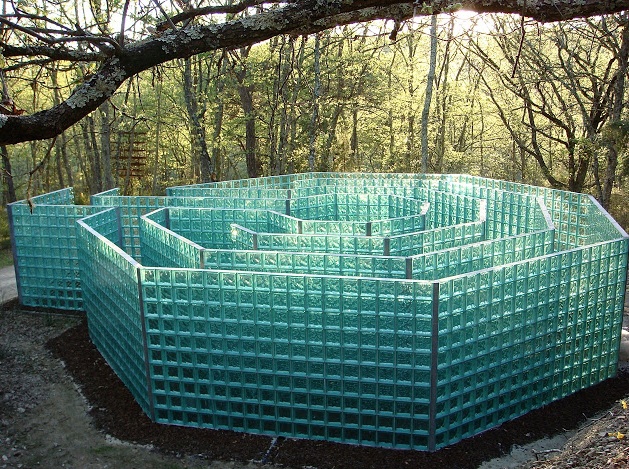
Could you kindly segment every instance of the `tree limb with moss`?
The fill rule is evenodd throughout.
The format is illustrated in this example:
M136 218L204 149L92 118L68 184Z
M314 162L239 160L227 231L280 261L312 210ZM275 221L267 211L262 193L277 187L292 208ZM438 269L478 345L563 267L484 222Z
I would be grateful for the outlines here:
M15 71L22 64L26 66L61 61L72 62L92 62L97 70L83 80L65 100L49 108L22 115L0 114L0 145L53 138L86 116L112 96L125 81L145 70L175 59L182 59L213 50L242 48L282 34L301 35L316 33L336 26L381 19L391 19L397 22L413 17L463 9L483 13L515 13L543 22L547 22L600 15L629 9L629 0L526 0L473 0L457 2L439 0L413 3L396 0L290 0L283 2L247 0L226 6L213 6L190 8L186 2L176 2L179 10L168 11L156 0L152 18L147 16L145 21L156 26L146 28L143 36L125 39L125 30L109 33L102 19L87 27L67 20L53 19L37 13L19 10L3 15L0 21L9 33L0 38L0 46L5 67ZM128 3L126 1L123 13L123 25Z

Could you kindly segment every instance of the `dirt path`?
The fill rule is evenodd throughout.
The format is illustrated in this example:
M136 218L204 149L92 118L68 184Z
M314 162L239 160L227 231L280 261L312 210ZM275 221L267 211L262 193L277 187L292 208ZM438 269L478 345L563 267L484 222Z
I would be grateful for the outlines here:
M16 282L14 267L12 266L8 266L6 267L0 268L0 303L4 303L18 297Z
M208 467L214 469L245 469L260 467L256 464L233 462L211 462L191 456L177 457L156 452L150 447L129 444L114 440L95 429L88 414L89 406L68 376L61 362L53 357L45 347L46 341L78 323L78 319L42 314L25 314L4 309L0 313L0 468L127 468L150 468L163 469Z

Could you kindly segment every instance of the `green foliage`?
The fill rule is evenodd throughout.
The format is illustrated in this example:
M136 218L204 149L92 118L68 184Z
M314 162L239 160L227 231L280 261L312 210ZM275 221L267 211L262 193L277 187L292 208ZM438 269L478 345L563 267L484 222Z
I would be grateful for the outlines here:
M0 211L0 250L10 249L10 233L8 220L7 213L6 209Z
M346 26L319 34L319 74L315 70L315 38L282 36L240 51L202 54L191 59L192 89L198 103L196 112L216 176L220 180L247 177L245 121L253 115L255 126L255 153L265 175L309 170L309 157L313 150L315 171L419 171L421 154L420 126L428 66L429 39L426 18L405 22L393 42L389 38L391 23ZM428 171L466 173L539 184L550 184L549 175L566 185L581 162L587 170L581 189L590 190L609 166L603 150L610 141L619 151L619 176L629 176L627 146L629 126L625 110L620 120L607 123L608 114L594 112L609 102L617 64L613 59L620 35L598 33L606 28L619 34L625 26L620 16L529 27L522 39L519 21L506 16L480 17L468 20L439 16L436 80L429 115ZM200 182L201 157L184 96L183 62L173 62L137 76L113 96L109 110L99 109L67 131L52 147L48 140L9 148L18 199L73 184L79 201L86 202L89 195L107 188L106 174L127 193L162 193L167 186ZM45 67L14 70L8 80L15 102L29 113L63 99L91 73L88 66L78 65L65 69ZM130 133L144 142L141 152L144 164L138 176L128 178L125 169L130 161L123 136ZM253 111L243 111L242 89L251 93ZM94 15L105 20L109 11L93 2ZM28 174L49 154L48 160L29 182ZM107 162L104 142L108 131L111 162ZM617 190L625 189L627 177L616 181ZM57 87L41 86L56 79ZM598 162L598 174L594 174L594 161Z
M627 199L629 195L626 191L617 191L612 194L611 204L609 208L609 212L616 221L622 226L625 231L629 232L629 206L627 203Z
M9 266L13 264L13 258L11 248L10 233L8 219L6 210L1 210L0 213L0 268L3 267Z

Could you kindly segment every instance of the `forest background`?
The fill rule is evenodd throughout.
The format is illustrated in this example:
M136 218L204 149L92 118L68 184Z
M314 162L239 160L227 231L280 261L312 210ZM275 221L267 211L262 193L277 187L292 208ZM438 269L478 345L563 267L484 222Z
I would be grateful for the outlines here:
M263 42L232 50L218 50L160 64L130 78L99 108L55 138L0 147L2 159L2 204L72 185L78 203L87 203L92 194L118 186L126 194L162 194L167 186L310 171L464 173L593 194L625 228L629 225L629 208L626 203L629 186L629 111L625 106L628 97L629 15L624 13L544 24L507 14L477 14L459 11L398 21L377 21L343 26L308 35L280 35ZM84 27L107 35L120 28L120 10L126 6L126 40L161 33L154 12L158 2L75 1L2 3L1 43L28 46L38 26L80 20ZM89 79L96 65L87 62L1 56L2 100L0 112L29 114L65 101L79 84ZM0 243L8 248L8 226L5 210L0 220ZM14 28L28 19L27 32Z

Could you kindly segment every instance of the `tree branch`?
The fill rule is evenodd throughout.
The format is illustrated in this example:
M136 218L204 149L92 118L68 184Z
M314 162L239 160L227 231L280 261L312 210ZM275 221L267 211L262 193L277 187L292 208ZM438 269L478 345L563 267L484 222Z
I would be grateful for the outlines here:
M101 35L92 35L88 34L83 31L78 34L74 32L66 32L67 36L55 37L40 34L40 32L48 34L53 33L49 30L45 29L36 30L35 28L28 28L7 20L0 15L0 24L3 24L9 27L20 31L48 45L61 44L71 42L86 42L96 44L107 44L113 47L116 52L121 52L120 45L113 39L107 36ZM58 34L58 31L53 32Z
M31 60L24 62L18 62L12 65L4 67L2 70L5 72L9 72L32 66L44 66L54 61L51 59L34 59L36 60Z
M177 24L201 16L216 14L232 14L232 15L240 13L246 9L253 6L262 5L270 2L267 0L246 0L232 5L210 6L200 8L190 9L169 18L169 20L161 22L156 27L157 31L164 31L172 27L171 24Z
M423 14L407 0L290 0L280 7L219 24L197 25L189 24L178 30L170 29L157 36L123 45L116 56L106 58L97 72L75 90L67 100L49 109L27 116L0 116L0 146L32 140L52 138L90 113L111 96L126 79L162 63L214 50L246 47L281 34L312 34L337 25L381 19L402 19L411 17L415 13ZM613 13L629 8L629 0L528 0L524 6L520 0L466 0L461 3L463 8L481 13L518 13L542 22ZM83 52L37 46L39 55L52 58L62 56L71 61L85 61L87 56ZM451 9L451 0L434 0L425 2L430 8L421 9L434 14ZM6 58L11 53L35 51L36 47L7 48L3 51ZM243 0L237 9L260 4L260 0ZM93 36L103 42L117 45L116 41L106 36ZM102 53L90 56L101 59L108 56Z
M153 2L156 6L157 8L166 19L166 23L168 27L173 29L177 29L175 25L170 18L161 5L158 1L159 0L153 0Z
M16 9L17 13L13 14L7 14L2 16L5 18L16 18L17 20L22 19L27 19L35 21L39 21L52 24L58 27L63 30L70 31L70 28L57 21L51 19L45 16L27 13L20 9Z
M2 49L2 55L6 58L29 57L47 57L53 60L65 60L73 62L97 62L102 61L108 57L108 56L101 52L89 52L69 49L65 48L57 48L49 46L33 45L35 46L14 46L0 41L0 46Z

